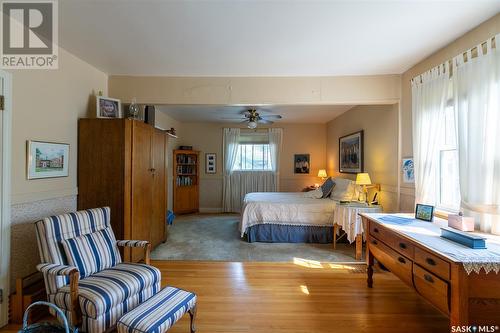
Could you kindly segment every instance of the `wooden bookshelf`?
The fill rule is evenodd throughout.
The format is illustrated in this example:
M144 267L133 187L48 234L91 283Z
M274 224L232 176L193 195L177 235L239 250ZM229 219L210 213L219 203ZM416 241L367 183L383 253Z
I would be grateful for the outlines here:
M173 163L173 205L174 213L179 214L195 213L199 211L199 175L200 171L199 164L199 152L192 150L174 150Z

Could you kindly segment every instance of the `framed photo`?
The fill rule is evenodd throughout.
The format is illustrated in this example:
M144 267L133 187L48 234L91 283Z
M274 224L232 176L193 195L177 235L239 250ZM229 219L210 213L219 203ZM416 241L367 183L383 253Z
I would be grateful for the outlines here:
M402 161L403 183L413 183L415 182L414 167L414 162L412 157L408 158L403 158Z
M360 173L364 172L364 165L363 138L364 134L363 130L356 132L339 138L339 171L342 173L349 173L353 174Z
M216 163L216 154L214 153L206 153L205 156L206 170L204 171L208 174L214 174L217 172Z
M96 113L97 118L106 118L111 119L118 118L122 118L121 103L119 99L115 99L101 96L96 96L96 107L97 115Z
M61 177L69 177L69 144L34 141L27 141L27 178L30 179L50 178Z
M294 173L297 174L309 174L310 172L310 154L295 154L294 157Z
M415 214L415 218L417 219L426 221L431 222L433 219L434 206L429 205L417 204L416 207Z

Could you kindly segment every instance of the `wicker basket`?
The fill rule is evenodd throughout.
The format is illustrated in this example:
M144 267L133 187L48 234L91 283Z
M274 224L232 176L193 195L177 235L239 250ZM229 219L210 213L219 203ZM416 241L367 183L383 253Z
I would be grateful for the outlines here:
M23 319L23 328L17 333L78 333L78 329L70 327L66 318L63 312L56 306L50 303L46 302L39 301L32 304L27 308L24 314ZM36 306L41 306L39 305L47 306L51 308L57 312L58 317L62 320L64 325L62 325L56 322L54 323L49 322L35 323L28 325L28 316L31 309Z

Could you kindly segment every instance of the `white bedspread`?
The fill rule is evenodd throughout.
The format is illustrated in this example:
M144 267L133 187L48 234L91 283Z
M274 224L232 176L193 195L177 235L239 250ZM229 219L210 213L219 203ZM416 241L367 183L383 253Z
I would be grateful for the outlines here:
M328 198L324 199L305 198L303 192L294 193L282 192L264 192L262 193L250 193L245 196L243 204L242 215L240 222L240 229L242 238L247 228L259 224L305 225L306 226L333 226L334 217L334 211L336 202Z

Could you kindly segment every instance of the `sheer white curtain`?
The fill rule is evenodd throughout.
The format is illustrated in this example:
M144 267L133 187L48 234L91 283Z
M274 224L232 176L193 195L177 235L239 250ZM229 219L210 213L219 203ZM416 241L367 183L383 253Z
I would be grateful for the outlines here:
M282 129L270 129L268 132L268 140L263 141L259 138L258 142L261 143L269 144L271 170L235 170L236 166L236 159L241 139L241 134L239 129L230 129L226 128L224 131L224 168L223 201L223 210L226 212L240 212L242 207L243 200L246 194L254 192L273 192L278 191L279 177L279 162L282 145ZM262 137L261 132L258 136ZM246 133L245 136L250 136Z
M282 147L282 143L283 131L281 128L269 128L269 141L271 156L271 165L274 178L274 189L271 191L278 191L279 187L280 167L280 159Z
M412 81L412 105L413 127L413 145L415 177L415 199L417 203L436 205L439 191L439 164L440 132L444 123L445 109L448 97L449 83L449 75L443 71L444 65L423 74Z
M465 62L462 55L453 59L454 71L452 76L454 93L454 105L458 120L458 140L461 205L465 213L476 217L482 231L500 234L500 49L500 35L496 35L496 42L497 47L493 50L491 39L487 43L485 55L482 46L477 46L478 56L473 59L470 50L467 55L468 61Z
M234 197L232 193L231 175L233 171L236 161L238 150L240 138L240 128L224 128L223 133L223 157L224 161L223 182L223 212L232 212L234 204Z

